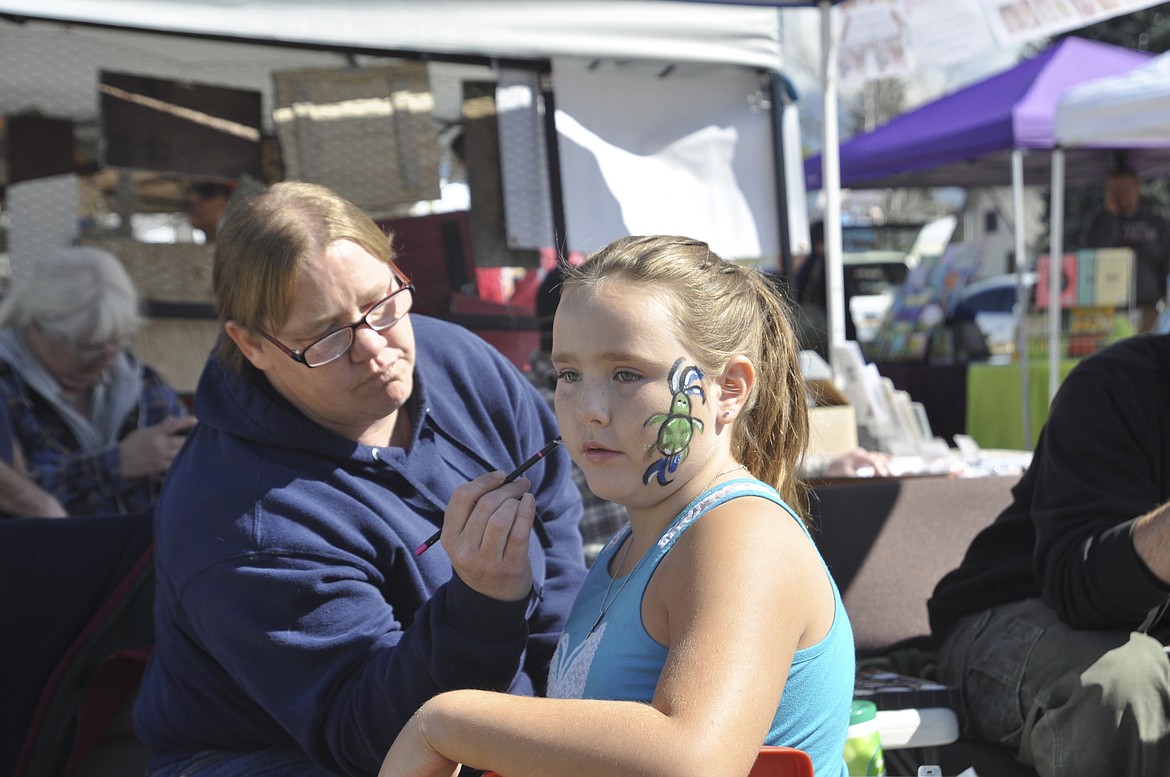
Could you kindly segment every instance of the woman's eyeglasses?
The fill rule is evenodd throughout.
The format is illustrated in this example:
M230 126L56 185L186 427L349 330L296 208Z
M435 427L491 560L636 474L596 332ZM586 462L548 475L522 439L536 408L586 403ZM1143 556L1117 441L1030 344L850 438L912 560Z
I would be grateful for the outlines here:
M329 332L316 340L301 350L290 349L262 330L255 330L293 360L310 368L323 366L343 356L352 347L358 328L364 325L379 333L392 327L406 315L413 305L414 285L402 278L403 285L369 309L361 319L354 323Z

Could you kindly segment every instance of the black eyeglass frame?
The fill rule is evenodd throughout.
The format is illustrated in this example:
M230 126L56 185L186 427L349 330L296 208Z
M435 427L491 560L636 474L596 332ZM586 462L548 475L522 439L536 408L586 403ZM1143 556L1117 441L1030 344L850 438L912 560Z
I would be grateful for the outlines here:
M413 307L415 288L412 282L395 267L391 265L392 272L401 286L370 307L366 313L356 322L338 328L324 334L302 349L291 349L280 342L274 337L260 328L255 331L269 341L292 360L311 369L324 366L339 359L349 352L355 342L357 329L364 325L376 332L383 332L389 330L403 319ZM313 364L309 363L304 354L323 341L347 330L351 333L348 345L335 355L324 361ZM368 321L373 312L404 292L410 294L410 302L403 313L384 326L376 327Z

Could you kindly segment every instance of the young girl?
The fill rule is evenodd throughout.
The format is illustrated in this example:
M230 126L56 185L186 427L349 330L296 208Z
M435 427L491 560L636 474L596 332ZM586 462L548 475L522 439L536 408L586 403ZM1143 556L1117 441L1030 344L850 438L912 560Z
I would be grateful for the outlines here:
M569 775L747 775L762 744L794 746L810 753L819 777L844 776L843 752L855 675L852 632L837 589L796 511L803 500L796 473L807 439L807 406L794 337L784 305L757 272L722 261L702 242L679 237L622 237L568 272L554 326L553 361L558 373L555 405L564 444L596 495L626 505L630 521L603 549L580 592L552 662L547 699L466 690L445 693L429 700L403 730L384 761L380 777L427 777L456 774L456 764L495 770L506 777Z

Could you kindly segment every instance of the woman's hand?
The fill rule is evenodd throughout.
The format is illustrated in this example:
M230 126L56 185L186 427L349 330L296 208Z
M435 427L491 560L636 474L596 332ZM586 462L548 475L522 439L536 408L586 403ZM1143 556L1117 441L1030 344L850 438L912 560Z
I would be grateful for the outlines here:
M517 601L528 596L532 586L532 572L528 552L531 533L536 514L534 497L526 491L532 483L522 476L503 486L504 474L499 471L483 475L455 490L445 513L440 540L461 580L478 592L501 601Z
M891 474L890 465L890 457L884 453L866 450L859 447L831 460L827 468L826 477L887 477Z
M194 417L169 417L154 425L135 430L122 439L119 445L120 466L122 477L163 476L181 447L185 438L184 434L190 430L197 422Z

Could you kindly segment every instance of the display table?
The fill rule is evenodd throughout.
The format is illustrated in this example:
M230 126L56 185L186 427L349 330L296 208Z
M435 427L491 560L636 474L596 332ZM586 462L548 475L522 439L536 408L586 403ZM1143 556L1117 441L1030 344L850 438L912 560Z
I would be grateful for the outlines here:
M933 364L906 362L879 362L874 364L880 375L890 379L896 389L906 391L913 401L922 403L934 435L952 442L953 434L965 432L967 389L967 363Z
M1029 367L1029 389L1031 431L1025 439L1023 421L1020 364L994 365L975 363L968 364L966 386L966 431L982 448L1032 450L1048 414L1049 402L1049 369L1047 361L1032 361ZM1060 379L1064 379L1078 360L1066 359L1060 362Z

